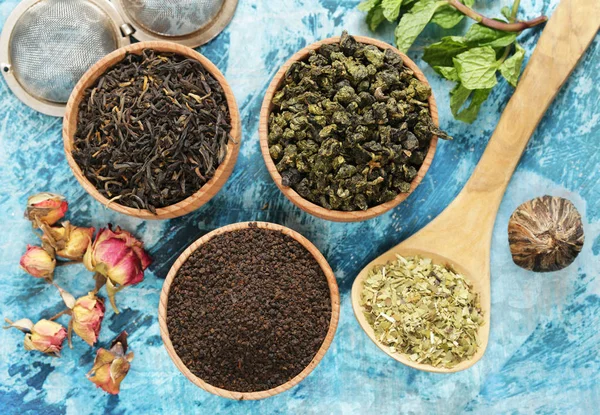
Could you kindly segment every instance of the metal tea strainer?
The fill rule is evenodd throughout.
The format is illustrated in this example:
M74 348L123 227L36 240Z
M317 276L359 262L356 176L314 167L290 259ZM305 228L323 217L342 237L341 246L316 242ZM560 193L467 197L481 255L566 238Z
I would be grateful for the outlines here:
M224 29L233 16L238 0L114 0L112 4L107 0L24 0L15 9L6 21L0 40L0 68L10 88L20 100L36 110L49 115L63 116L66 103L74 86L85 72L96 62L107 54L130 43L129 35L141 41L154 40L168 40L192 47L196 47L209 41Z

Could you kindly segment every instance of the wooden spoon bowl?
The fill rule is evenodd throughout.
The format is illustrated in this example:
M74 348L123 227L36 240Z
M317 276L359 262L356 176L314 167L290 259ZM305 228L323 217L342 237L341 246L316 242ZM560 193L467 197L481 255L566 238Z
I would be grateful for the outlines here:
M380 256L363 268L353 283L351 295L354 314L360 325L374 343L390 357L404 364L420 370L437 373L450 373L464 370L471 366L483 356L489 339L489 321L490 293L489 286L486 287L485 279L470 275L469 271L460 264L435 252L421 249L415 249L409 245L405 246L399 246L394 248ZM373 328L366 319L360 300L364 282L370 271L374 266L396 260L396 254L405 257L418 256L431 259L433 263L450 267L456 272L465 276L466 280L472 284L473 291L480 294L480 301L486 323L479 327L478 334L479 347L471 359L464 361L451 368L437 367L412 361L408 355L391 352L389 348L376 339Z
M310 51L319 49L321 45L339 43L341 37L333 37L314 43L301 50L291 57L280 69L275 76L267 90L263 103L260 116L259 131L260 144L263 157L269 172L279 189L291 202L304 211L319 218L339 222L355 222L367 220L380 215L394 208L407 198L421 182L429 168L433 160L437 145L438 136L432 136L429 149L425 159L416 176L413 180L409 192L400 194L392 200L363 211L353 211L349 212L327 209L305 199L292 188L283 186L281 174L277 171L275 164L270 155L268 142L269 124L270 115L274 107L272 100L274 96L284 81L285 74L293 63L308 59ZM405 65L412 70L420 81L429 86L428 82L424 74L410 58L395 48L384 42L367 37L355 36L356 41L365 44L374 45L383 50L389 49L401 56ZM439 126L437 105L433 93L429 99L429 106L432 119L435 125Z
M236 163L241 143L241 124L239 112L234 95L228 83L217 67L208 59L191 48L166 41L150 41L138 43L117 49L100 60L85 73L75 87L66 106L66 111L63 123L63 139L66 158L76 178L86 191L99 202L105 206L123 214L139 218L156 220L173 218L185 215L201 207L213 198L224 185L232 172ZM227 144L227 154L224 160L215 172L214 176L199 190L191 196L176 204L156 209L156 215L148 210L128 207L115 202L111 202L103 195L97 189L85 176L80 167L75 161L72 154L78 118L79 106L84 96L85 91L90 87L110 68L124 59L127 53L140 54L145 49L151 49L162 52L175 53L199 61L203 66L222 86L229 108L232 128L231 133L232 140Z
M165 280L160 297L159 312L159 318L160 332L167 351L170 357L184 376L196 385L206 391L222 397L237 400L257 400L271 397L287 390L298 384L312 372L324 356L332 342L337 328L340 310L340 298L336 278L331 268L322 254L311 242L298 233L291 229L277 224L262 222L242 222L219 228L207 234L192 244L180 255L171 268ZM279 231L297 241L312 254L326 276L330 292L331 304L331 317L328 331L322 344L315 356L305 369L286 383L268 390L253 392L235 392L213 386L193 374L185 365L177 354L170 339L167 321L167 312L169 293L170 288L180 268L194 251L217 235L238 230L249 228L250 224L256 224L258 228Z
M490 282L490 257L492 234L498 210L507 186L520 159L532 135L547 109L593 39L600 26L600 3L596 0L562 0L544 30L515 92L506 107L484 153L473 174L459 195L443 212L424 228L370 263L357 276L352 289L352 302L355 314L361 326L372 340L391 357L411 367L432 372L446 373L455 372L469 368L483 356L489 340L491 305ZM364 317L360 299L364 279L375 264L384 264L395 258L396 254L407 256L419 255L441 265L449 265L464 276L479 295L485 322L479 331L479 349L473 357L450 369L415 363L405 355L392 353L374 337L373 330Z

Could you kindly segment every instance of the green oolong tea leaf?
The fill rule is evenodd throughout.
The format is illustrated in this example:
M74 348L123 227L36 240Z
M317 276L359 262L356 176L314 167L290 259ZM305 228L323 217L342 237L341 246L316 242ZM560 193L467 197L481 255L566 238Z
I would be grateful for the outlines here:
M386 20L382 10L381 4L378 4L368 12L366 20L370 30L375 32L379 26Z
M459 84L451 91L450 105L453 116L460 121L470 123L474 122L478 115L481 106L489 96L491 89L480 89L472 91ZM463 108L469 99L470 99L469 105L465 108Z
M394 22L398 19L403 0L382 0L382 7L384 16L389 22Z
M341 211L359 211L391 201L400 194L410 192L411 186L428 153L432 137L452 139L434 124L429 106L432 89L420 81L404 63L402 57L391 48L384 49L357 41L345 31L338 43L324 45L312 52L306 60L295 62L289 69L273 100L273 109L270 116L268 138L269 152L281 177L283 186L292 188L303 198L326 209Z
M381 4L382 0L365 0L358 5L358 10L365 12L369 12L370 11L377 6Z
M517 42L515 45L516 49L514 55L504 61L501 65L499 69L502 75L513 87L517 87L518 80L521 70L522 65L525 55L525 51Z
M454 65L453 58L459 54L468 50L469 48L462 37L453 36L444 37L440 42L435 43L425 48L423 56L423 60L435 69L435 67L450 67Z
M447 1L419 0L409 12L403 15L395 31L396 45L400 51L407 52L421 32L422 32L432 18L435 12L442 6L447 5Z
M456 70L463 86L468 89L486 89L494 87L497 83L496 72L498 68L498 63L496 60L496 53L493 48L489 46L474 48L460 54L453 59Z
M439 8L435 13L431 21L432 22L445 29L449 29L454 27L460 23L465 17L463 13L448 4ZM469 7L473 6L475 0L463 0L461 2Z
M438 67L434 67L434 70L444 77L446 79L451 81L458 82L459 80L458 74L456 68L452 67L446 67L436 66Z
M365 318L372 328L377 341L388 347L392 353L401 353L407 355L412 361L437 367L451 368L475 355L479 346L478 332L484 321L479 297L470 284L463 276L444 266L432 263L430 259L397 256L396 260L383 265L375 266L369 273L363 284L360 300Z
M465 36L465 42L471 46L489 46L493 48L502 48L511 45L519 34L515 32L506 32L487 27L480 24L475 24L470 27Z

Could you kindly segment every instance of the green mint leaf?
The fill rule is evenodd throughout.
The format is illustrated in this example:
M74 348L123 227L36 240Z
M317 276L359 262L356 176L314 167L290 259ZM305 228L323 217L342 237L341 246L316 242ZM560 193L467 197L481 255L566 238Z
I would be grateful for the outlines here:
M522 64L525 56L525 50L516 42L516 48L515 52L511 57L507 59L500 65L499 69L502 75L513 87L517 86L518 81L521 71Z
M406 52L411 47L415 40L423 30L429 22L437 9L447 4L446 1L421 0L415 4L411 10L403 15L395 31L396 44L399 50Z
M393 22L397 21L403 1L401 0L382 0L382 7L384 16L388 21Z
M475 24L470 27L465 36L465 42L471 46L490 46L494 48L498 48L505 47L513 43L516 39L518 33L514 32L506 32L494 29L479 24Z
M470 124L475 121L482 105L488 97L492 89L480 89L472 91L466 88L459 83L451 92L450 104L452 113L456 119ZM467 103L470 97L469 105L465 108L462 107Z
M432 22L443 28L448 29L452 28L459 24L465 17L464 14L448 4L439 8L434 15L431 21ZM474 0L463 0L462 3L470 7L474 4Z
M458 74L456 68L452 67L438 66L432 68L446 79L452 81L458 82L459 81Z
M512 17L512 11L510 7L506 6L504 6L501 10L502 15L506 18L507 22L508 20L509 22Z
M381 3L382 0L365 0L358 5L357 9L364 12L368 12L370 11Z
M450 106L452 113L455 117L464 105L468 99L472 91L466 88L459 83L453 89L450 93Z
M449 29L454 27L460 23L464 19L465 15L460 12L456 9L449 5L445 5L438 10L430 21L445 29Z
M465 88L473 90L478 89L486 89L494 87L497 83L496 72L499 65L496 59L496 52L492 47L488 46L474 48L460 54L453 59L454 64L461 82Z
M366 18L366 21L371 31L376 31L380 24L384 22L385 18L383 14L383 10L380 4L379 4L369 11Z
M468 46L461 37L453 36L449 36L441 39L441 41L430 45L424 49L423 60L433 67L452 67L454 64L452 59L459 54L468 50Z

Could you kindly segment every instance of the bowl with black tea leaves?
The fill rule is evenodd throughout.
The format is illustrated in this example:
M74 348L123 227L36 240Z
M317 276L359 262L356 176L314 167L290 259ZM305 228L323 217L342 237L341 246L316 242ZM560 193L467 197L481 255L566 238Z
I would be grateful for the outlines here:
M283 194L299 208L315 216L332 221L351 222L367 220L387 212L405 200L421 182L433 160L438 138L450 138L438 126L438 115L436 103L426 78L417 65L401 52L385 43L372 38L349 36L345 31L342 36L319 41L299 51L284 64L275 76L266 93L261 111L259 131L261 150L269 173Z
M252 400L268 398L290 389L308 376L324 357L333 340L339 319L340 303L339 292L335 276L326 259L312 243L295 231L277 224L260 222L248 222L229 225L210 232L189 246L174 263L166 278L161 292L158 317L161 335L167 352L179 370L195 385L213 394L235 400Z
M238 108L232 91L223 75L211 61L191 48L168 42L155 41L138 43L121 48L107 55L88 70L76 85L67 104L63 127L63 140L67 160L76 178L88 193L105 206L123 214L144 219L167 219L181 216L200 208L218 193L233 171L241 142L241 126Z

